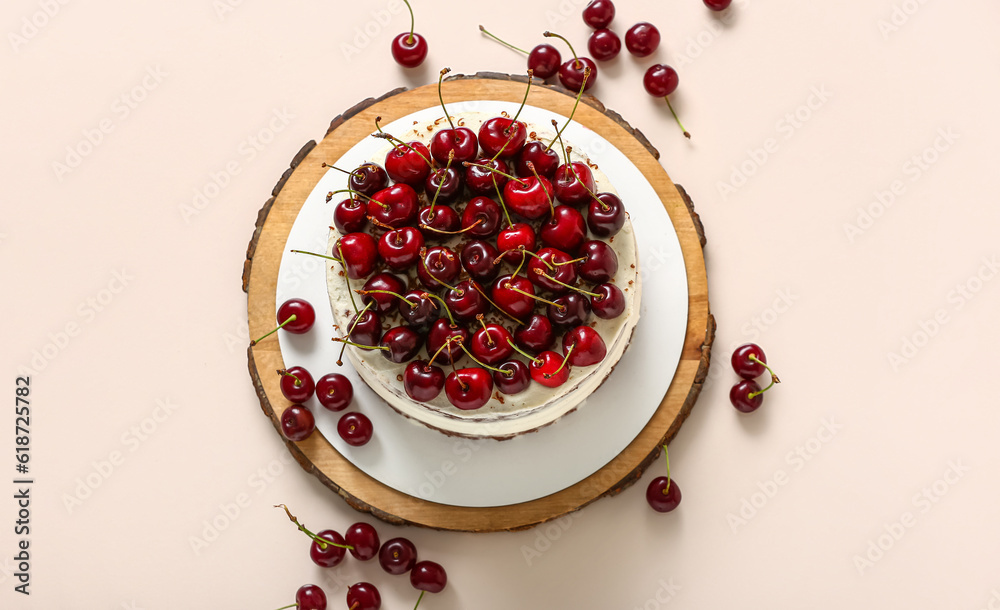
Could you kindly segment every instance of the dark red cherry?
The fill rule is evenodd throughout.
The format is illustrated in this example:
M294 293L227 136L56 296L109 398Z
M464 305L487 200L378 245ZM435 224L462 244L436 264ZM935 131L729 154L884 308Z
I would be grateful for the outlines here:
M478 133L479 143L486 156L491 158L497 156L501 159L510 159L516 157L523 147L527 138L527 128L523 122L504 117L494 117L484 122Z
M572 166L567 164L560 165L557 169L552 183L556 197L560 202L570 205L579 206L593 200L591 194L596 188L593 174L588 164L581 162L573 162Z
M421 208L418 218L421 229L426 239L450 239L453 233L459 229L460 223L459 215L455 209L444 205L436 205L433 210L428 205Z
M311 435L315 428L315 420L311 411L305 406L298 404L293 404L283 411L281 417L281 430L284 437L289 440L295 442L304 441Z
M316 383L316 395L319 402L327 409L334 412L343 410L349 406L353 397L353 387L349 379L343 375L336 373L330 373L320 378Z
M653 479L647 488L646 495L647 502L655 510L662 513L669 512L677 508L681 500L681 491L675 482L665 476L661 476Z
M535 314L526 320L525 324L516 328L514 334L515 343L523 349L534 352L541 352L549 349L554 345L555 335L552 323L548 317L539 314Z
M467 234L478 237L488 237L496 234L499 229L502 218L502 212L497 202L487 197L479 196L472 199L468 202L462 213L460 226L464 229L468 228Z
M394 575L400 575L409 572L417 562L417 550L414 544L406 538L394 538L385 542L382 546L379 552L379 562L382 568L388 573Z
M748 343L737 347L731 358L731 363L734 370L739 376L745 379L754 379L762 375L766 369L764 365L768 361L761 347L752 343ZM754 356L759 362L749 359Z
M415 357L423 345L423 336L408 326L396 326L385 332L380 342L380 346L388 348L380 351L385 358L397 364L407 362Z
M508 181L507 177L501 174L508 174L509 170L506 162L501 159L477 158L465 168L465 181L470 192L474 195L494 195L498 189L503 190ZM482 166L486 166L498 171L491 171Z
M723 11L731 5L732 0L704 0L705 5L710 9L714 11Z
M385 161L385 169L390 178L397 183L405 183L414 187L421 185L430 173L431 169L430 161L431 157L430 152L425 145L417 141L410 141L406 146L397 143L393 145L393 149L387 154Z
M365 582L359 582L349 586L346 597L347 607L350 610L380 610L382 603L381 596L378 590L373 584Z
M383 316L396 308L399 300L396 294L401 294L405 291L406 285L399 277L389 273L382 272L374 275L364 284L362 291L373 291L362 295L363 304L373 303L372 310Z
M440 352L435 362L439 362L444 365L448 365L461 358L464 354L461 345L467 346L470 336L468 330L459 325L452 326L447 318L443 317L433 322L427 336L427 351L431 354L437 353L452 337L458 337L459 340L452 342Z
M308 371L304 368L300 366L295 366L277 371L280 376L279 387L285 398L294 403L303 403L313 395L315 388L314 380Z
M362 231L368 225L367 212L367 202L357 198L346 199L338 203L334 211L334 226L343 234Z
M532 226L526 223L515 223L498 231L497 240L497 249L505 254L503 259L514 264L519 264L525 255L521 251L534 252L537 248L537 241L536 234Z
M527 176L518 181L509 181L504 188L504 199L508 207L513 211L528 219L539 219L551 211L554 192L551 182L544 177Z
M516 319L523 320L534 308L535 301L532 297L534 293L533 285L528 279L522 276L512 276L508 274L500 277L493 284L491 294L491 300L501 309Z
M568 363L574 366L590 366L596 364L604 359L607 353L606 345L600 334L590 326L582 325L572 329L563 336L563 355L569 354ZM569 351L572 346L572 352Z
M739 411L745 413L750 413L758 409L762 404L764 396L759 385L755 381L746 379L742 379L731 388L730 395L731 404Z
M585 323L591 310L590 301L586 296L575 292L557 297L552 301L558 305L548 305L547 314L550 320L556 325L577 326Z
M417 289L404 294L405 300L399 300L398 310L404 321L410 326L419 331L428 329L431 323L443 314L440 310L440 305L431 298L426 291Z
M430 173L424 182L424 191L428 201L434 200L436 194L435 205L449 205L457 201L463 193L464 186L463 171L453 166L446 168L440 168Z
M557 75L561 62L561 56L558 50L554 46L547 44L541 44L534 47L528 56L528 68L532 70L535 77L545 80Z
M592 291L600 296L591 298L591 303L594 314L598 317L604 319L614 319L623 313L625 309L626 303L622 290L613 284L606 283L595 286Z
M596 201L592 198L588 206L587 225L591 232L598 237L609 237L617 234L624 225L626 215L624 206L620 198L611 193L598 193Z
M481 368L461 368L448 375L445 382L445 394L451 404L460 410L472 410L479 409L489 401L493 390L493 379L489 372Z
M559 68L559 78L563 86L572 91L578 91L582 86L585 91L589 90L596 84L598 72L597 67L593 60L587 57L581 57L565 61ZM584 86L584 77L586 68L590 68L590 74L586 79L586 83Z
M532 379L536 382L544 386L552 388L560 386L567 381L570 373L570 366L568 362L564 362L564 356L552 351L544 351L538 355L538 357L530 363L529 368Z
M452 163L460 163L474 160L479 151L479 143L475 132L465 127L457 127L438 130L432 137L430 149L431 154L439 163L444 164L448 161L449 156L453 151L454 157Z
M487 324L483 327L480 327L473 335L470 342L470 351L480 361L489 365L495 365L508 359L512 354L514 350L512 346L512 336L506 328L497 324Z
M391 46L392 55L395 61L402 66L408 68L414 68L422 64L428 53L428 46L426 40L420 34L409 32L405 32L396 36L393 40Z
M327 610L327 599L324 591L317 585L308 584L301 587L297 590L295 598L298 610Z
M303 334L309 331L315 322L315 311L309 302L298 298L293 298L286 301L277 309L276 315L278 327L256 340L251 341L250 345L254 346L260 341L274 333L279 329L284 329L294 334Z
M391 230L383 234L378 243L378 253L381 259L391 268L398 271L403 271L416 264L419 260L419 253L425 244L423 234L418 230L409 226Z
M588 40L588 50L593 57L598 61L608 61L613 59L618 56L621 50L622 46L621 40L616 33L609 29L605 28L597 30L591 34Z
M426 248L422 254L422 261L417 266L418 277L423 285L430 290L436 290L445 286L441 282L450 286L461 270L461 264L458 257L450 248L443 246L435 246Z
M442 591L446 587L447 581L446 573L443 567L434 562L425 560L417 563L412 569L410 573L410 580L411 584L415 589L432 593L437 593Z
M333 250L333 255L338 257L342 255L346 274L351 279L364 279L372 273L378 260L377 245L374 238L368 233L357 232L345 235L339 239Z
M479 315L487 313L490 306L484 295L474 285L472 280L464 280L456 285L454 290L447 290L443 298L448 307L456 319L461 322L465 322L473 320Z
M340 564L346 556L347 549L342 546L335 545L346 545L345 539L337 532L328 529L317 533L317 536L334 544L326 544L325 547L321 547L319 541L313 540L310 546L310 557L315 564L321 567L334 567Z
M372 559L377 555L380 548L380 540L377 531L374 526L363 522L359 522L352 525L345 530L344 539L346 544L353 547L350 552L355 558L361 561L367 561Z
M515 395L523 391L529 387L531 380L529 367L521 361L516 359L511 359L497 366L502 372L495 371L493 374L494 383L497 390L506 395Z
M580 247L579 254L587 260L580 262L577 270L581 278L588 282L597 283L609 282L615 275L618 269L618 259L614 250L608 243L598 240L589 240Z
M564 284L573 285L577 278L576 265L568 262L573 259L565 252L555 248L547 247L538 251L536 257L531 257L527 269L527 276L533 284L556 294L565 294L569 289Z
M373 427L372 423L368 417L361 413L355 412L351 412L342 415L338 422L337 428L339 436L347 443L352 446L362 446L368 443L371 439L373 435Z
M442 369L438 366L429 364L427 360L416 360L409 363L404 369L403 380L404 389L409 397L416 401L425 402L432 400L438 396L444 387L445 375Z
M607 28L612 21L615 15L615 8L612 0L591 0L583 11L583 20L589 26L595 29Z
M641 22L632 26L627 32L625 38L625 43L626 47L630 53L637 57L645 57L650 55L658 48L660 41L660 34L657 28L648 22Z
M520 178L534 175L527 163L532 163L535 171L541 176L552 179L561 162L559 155L551 148L541 141L533 141L526 144L518 156L515 166L515 171Z
M388 185L388 174L382 167L374 163L369 162L363 164L354 170L349 179L349 188L353 190L369 196L382 189Z
M419 205L417 193L410 185L403 183L393 185L374 194L367 206L368 215L383 224L394 228L398 228L415 224L418 215Z
M679 78L677 72L670 66L663 64L656 64L647 69L643 79L643 83L645 88L650 95L654 97L664 97L671 94L677 89L679 82Z
M545 246L556 248L565 252L574 253L579 249L586 239L586 223L581 213L575 208L565 205L559 205L554 208L554 214L541 225L539 236Z
M370 310L366 310L354 315L346 329L351 329L349 338L352 342L364 345L371 346L378 345L382 335L382 330L381 321L378 315Z
M487 241L479 240L471 240L463 246L460 256L462 265L472 278L479 282L486 283L490 282L499 274L499 266L492 263L499 255L498 249Z

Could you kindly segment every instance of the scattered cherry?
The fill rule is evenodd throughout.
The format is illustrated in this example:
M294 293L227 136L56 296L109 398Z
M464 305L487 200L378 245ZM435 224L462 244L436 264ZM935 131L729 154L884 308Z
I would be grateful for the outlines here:
M551 32L544 32L543 35L547 37L556 37L562 39L570 48L573 58L563 63L559 69L559 78L563 86L571 90L580 90L587 91L593 87L597 79L597 67L593 60L587 57L578 57L573 48L565 37Z
M625 38L625 43L626 47L630 53L637 57L646 57L652 54L658 48L660 41L660 34L657 28L650 23L646 22L641 22L632 26L627 32Z
M347 592L346 599L349 610L379 610L381 607L381 597L379 591L374 585L366 582L360 582L350 586Z
M315 321L315 312L311 304L302 299L295 298L284 301L277 311L277 319L278 327L256 340L252 341L249 345L253 346L271 334L282 328L294 334L303 334L312 328Z
M311 397L315 389L315 385L312 377L307 370L300 366L295 366L287 369L279 369L277 372L281 377L279 384L280 389L285 398L294 403L303 403Z
M326 610L327 606L327 599L325 593L318 585L308 584L299 588L296 593L295 598L298 610Z
M747 343L736 348L731 358L732 367L739 376L745 379L754 379L762 375L765 370L767 359L762 348L755 344L751 343Z
M647 487L646 496L647 501L652 508L659 512L669 512L677 508L681 500L681 492L678 486L670 477L669 457L666 444L663 448L667 465L667 475L654 478Z
M350 552L357 559L363 561L367 561L377 556L380 546L380 542L378 534L376 530L372 525L363 522L359 522L352 525L345 530L344 539L346 543L351 546Z
M419 66L424 60L428 52L427 42L421 35L414 32L415 23L415 19L412 8L407 0L404 1L411 15L411 29L409 33L402 33L395 37L391 45L391 50L394 60L399 64L408 68L414 68Z
M320 378L316 383L316 395L319 402L326 408L331 411L340 411L346 408L350 403L353 397L353 386L348 378L338 373L330 373Z
M731 5L732 0L704 0L704 4L710 9L714 11L723 11Z
M419 590L433 593L437 593L443 590L447 583L447 576L444 568L440 565L432 561L422 560L414 565L410 573L410 581L412 586Z
M366 444L371 440L373 433L373 426L371 421L368 417L361 413L355 412L344 414L340 419L337 426L338 433L345 442L352 446L362 446Z
M287 439L294 442L304 441L312 434L315 429L315 420L311 411L305 406L298 404L293 404L283 411L281 417L281 428L283 436Z
M679 79L675 70L670 66L663 64L655 64L648 69L644 76L644 86L648 93L654 97L663 97L667 103L667 105L686 138L691 139L690 134L681 123L679 118L673 108L668 96L675 91L679 83Z
M588 40L588 50L593 57L598 61L610 61L619 55L622 45L620 38L615 32L606 28L596 30L591 34Z
M400 575L409 572L417 562L417 550L414 544L406 538L398 537L389 540L382 544L379 554L379 563L385 572L394 575Z
M530 53L499 38L488 31L481 24L479 27L480 31L507 47L528 56L528 69L532 71L533 75L544 80L552 77L557 73L561 62L561 56L558 50L553 46L546 44L541 44L534 47Z
M344 538L338 532L329 529L318 532L316 536L329 544L323 544L318 540L313 539L310 546L310 558L317 565L321 567L334 567L340 564L346 556L347 550L347 544Z
M607 28L612 21L616 13L614 5L611 0L591 0L583 11L583 20L589 26L595 29Z
M731 402L738 411L745 413L750 413L756 410L762 405L763 399L763 391L756 381L743 379L741 380L731 388L730 397Z

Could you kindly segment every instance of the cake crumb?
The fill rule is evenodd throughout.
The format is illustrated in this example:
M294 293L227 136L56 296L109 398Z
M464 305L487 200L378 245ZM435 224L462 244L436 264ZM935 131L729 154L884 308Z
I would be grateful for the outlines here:
M499 391L496 391L494 397L499 403L504 404L505 404L505 400L504 398Z
M628 284L631 285L635 282L633 280L629 280Z
M465 118L463 117L461 118L459 118L456 122L458 126L465 126Z
M635 264L631 264L630 266L633 270L635 268Z
M537 138L537 134L535 131L531 131L533 132L530 132L529 137L531 140L535 140L539 138Z
M398 374L396 377L398 382L399 381L402 382L403 380L403 376L402 374Z
M505 111L501 111L500 115L501 114L504 118L510 118L510 115Z

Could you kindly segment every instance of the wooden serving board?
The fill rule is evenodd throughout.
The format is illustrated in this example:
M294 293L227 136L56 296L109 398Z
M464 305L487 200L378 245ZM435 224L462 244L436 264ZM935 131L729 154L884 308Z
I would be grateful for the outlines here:
M481 532L525 529L575 511L599 498L619 493L640 478L646 467L658 456L661 446L673 438L692 409L707 373L716 326L709 307L703 247L706 242L702 225L685 190L673 183L658 161L659 155L644 136L592 96L585 96L574 118L612 143L638 167L659 195L679 236L687 273L689 304L686 335L678 369L656 413L642 431L614 460L586 479L560 492L529 502L496 508L469 508L432 503L392 489L358 470L318 432L302 443L285 442L300 465L345 499L350 506L390 523L418 525L437 529ZM275 296L279 266L287 238L301 206L326 171L321 164L334 161L373 131L375 116L381 116L384 124L438 103L436 84L409 90L398 88L379 98L365 100L334 119L322 142L309 141L296 155L259 212L243 271L243 289L248 295L249 335L258 337L273 327L276 316ZM482 72L473 76L455 76L444 82L445 98L452 102L485 99L508 101L515 107L523 99L526 77ZM249 370L262 408L280 434L280 415L288 405L278 387L278 376L258 374L284 367L278 341L266 341L248 350ZM534 82L527 103L569 116L574 100L574 92Z

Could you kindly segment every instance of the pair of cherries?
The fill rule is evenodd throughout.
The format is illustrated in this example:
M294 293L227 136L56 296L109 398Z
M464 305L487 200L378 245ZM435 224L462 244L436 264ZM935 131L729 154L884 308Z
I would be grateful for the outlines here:
M583 9L583 19L586 24L595 30L591 35L588 41L588 49L595 58L600 61L609 61L619 54L622 44L617 34L609 28L616 13L615 6L611 0L593 0ZM631 54L637 57L646 57L652 54L657 48L661 39L658 29L648 22L641 22L632 26L627 32L625 38L625 46Z
M731 358L731 364L736 373L742 378L730 391L730 399L734 407L742 413L750 413L756 410L763 404L763 393L781 381L767 364L767 359L762 349L757 344L749 343L736 348ZM766 369L769 373L772 381L766 388L762 389L755 379L761 376Z

